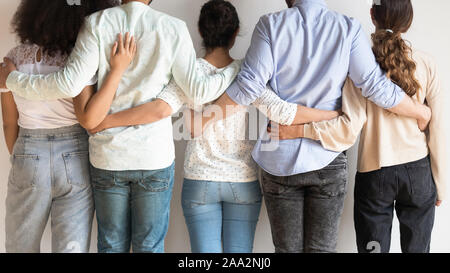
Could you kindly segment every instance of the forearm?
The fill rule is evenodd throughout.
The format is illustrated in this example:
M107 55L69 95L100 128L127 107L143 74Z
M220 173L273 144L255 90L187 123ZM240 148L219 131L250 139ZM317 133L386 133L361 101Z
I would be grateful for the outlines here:
M13 96L11 92L6 93L2 93L1 96L2 119L3 123L4 135L8 150L12 154L15 143L18 137L19 129L18 123L19 115L15 101Z
M427 114L426 107L418 101L413 99L406 95L404 97L399 104L391 108L387 109L385 109L395 114L406 117L413 118L418 120L426 118Z
M141 125L153 123L159 121L172 115L172 108L165 101L159 99L127 110L126 110L113 114L107 116L104 121L104 129Z
M106 117L110 109L116 93L118 87L120 83L123 72L116 70L112 70L108 75L101 87L92 97L87 104L84 109L80 117L80 122L85 128L90 129L97 127Z
M298 105L297 109L297 113L294 119L293 124L304 124L308 123L324 121L329 120L336 118L339 114L337 111L329 111L316 109Z
M4 125L3 127L5 140L9 153L11 154L13 153L13 149L18 137L19 130L19 126L16 124L13 124L9 125Z

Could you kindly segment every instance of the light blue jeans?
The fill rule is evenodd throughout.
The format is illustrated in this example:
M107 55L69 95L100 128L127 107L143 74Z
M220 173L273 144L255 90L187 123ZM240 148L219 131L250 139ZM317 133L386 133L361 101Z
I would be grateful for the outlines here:
M170 167L160 170L138 171L108 171L91 167L98 228L98 251L102 253L129 253L132 245L133 252L164 253L164 240L168 230L171 198L174 181L174 163Z
M88 136L82 127L76 125L74 126L48 130L30 130L21 128L11 159L12 167L9 178L6 206L6 251L12 253L35 253L40 252L41 239L48 220L51 214L52 244L52 252L89 252L91 230L94 211L94 204L90 180L88 146Z
M260 213L262 197L259 181L247 183L236 183L200 181L185 179L182 194L182 204L186 222L190 236L191 250L194 253L252 253L256 227Z

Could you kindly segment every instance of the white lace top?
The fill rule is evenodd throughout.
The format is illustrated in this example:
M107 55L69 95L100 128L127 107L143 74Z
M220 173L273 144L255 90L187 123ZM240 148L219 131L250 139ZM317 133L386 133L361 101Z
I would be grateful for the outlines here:
M247 113L248 109L244 109L225 120L218 121L206 129L202 137L188 141L185 154L184 171L184 177L188 179L195 180L223 182L252 182L258 180L257 169L257 165L253 160L251 154L256 141L248 140L249 122ZM271 119L281 124L290 125L293 121L297 112L297 105L282 101L272 90L267 89L263 96L253 104ZM202 110L203 106L194 105L186 96L173 79L161 93L158 98L167 102L172 108L174 112L177 112L185 105L192 109L198 111ZM222 70L215 67L205 60L200 58L198 61L197 69L204 71L211 75L218 73Z
M19 114L18 125L23 128L30 129L52 129L74 125L78 123L75 113L72 99L64 99L48 101L31 101L14 94L14 98ZM57 71L64 67L68 56L61 54L55 54L55 56L50 56L40 51L40 47L36 45L23 44L16 47L9 52L7 56L16 66L18 71L30 74L49 74ZM86 86L96 84L96 78L90 81ZM39 62L37 56L39 51L41 56Z

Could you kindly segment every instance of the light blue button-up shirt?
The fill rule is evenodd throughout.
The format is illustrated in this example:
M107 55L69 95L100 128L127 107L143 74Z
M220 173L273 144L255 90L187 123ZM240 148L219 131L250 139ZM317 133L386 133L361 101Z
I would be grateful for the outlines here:
M357 87L361 88L363 95L381 107L390 108L399 104L405 94L400 88L387 79L376 61L371 49L371 45L358 21L330 10L323 0L297 0L293 8L263 16L260 20L255 29L250 47L240 73L235 82L226 92L237 104L248 105L262 95L268 83L283 100L305 106L326 110L338 110L341 106L342 89L347 75L353 80ZM264 128L253 152L254 160L266 171L276 176L289 176L321 169L328 165L337 157L338 153L325 150L318 142L306 139L289 140L271 144Z

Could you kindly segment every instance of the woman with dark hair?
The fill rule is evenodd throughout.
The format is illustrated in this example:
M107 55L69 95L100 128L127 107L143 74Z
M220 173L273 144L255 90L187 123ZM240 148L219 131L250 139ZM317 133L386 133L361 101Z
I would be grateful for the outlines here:
M362 128L359 148L358 171L356 177L354 215L358 252L379 251L388 253L390 248L393 213L395 208L400 225L402 252L429 252L435 213L435 206L440 206L445 197L445 184L448 179L447 133L445 107L445 94L440 85L435 62L426 54L410 47L401 35L408 31L413 21L413 7L410 0L382 0L372 6L371 14L376 30L372 37L374 53L378 62L388 76L412 98L426 104L431 108L433 116L426 132L420 130L415 120L393 115L363 98L360 91L348 80L345 86L343 97L343 116L330 121L288 127L282 126L271 133L279 134L282 139L303 137L319 140L326 149L337 151L343 151L351 147L356 141Z
M203 137L193 139L188 141L185 155L182 203L187 226L189 231L192 252L197 253L247 253L252 252L255 231L260 212L262 196L258 179L258 168L251 156L255 141L247 140L249 121L246 117L248 109L243 106L231 117L225 121L214 122L210 128L206 128ZM239 31L240 21L236 9L230 2L221 0L210 0L202 7L198 26L206 52L205 56L197 61L199 72L215 75L235 62L230 53ZM110 128L151 123L177 112L184 105L197 111L202 111L206 105L199 105L188 98L173 79L155 101L121 112L110 115L96 130L99 131ZM337 117L337 112L312 109L282 101L272 90L268 90L253 104L272 119L284 124L298 123L298 120L318 121ZM163 108L156 106L166 104ZM190 119L188 123L195 124Z
M95 92L96 78L86 83L83 93L76 98L37 102L28 100L9 92L1 94L1 98L5 138L11 157L12 167L9 178L6 206L6 252L40 252L40 242L49 217L51 214L52 252L89 252L94 205L90 180L88 148L88 136L82 125L88 128L97 126L107 114L122 75L130 64L136 50L136 45L133 38L127 35L125 41L120 35L112 50L110 75L99 90ZM31 74L49 74L62 68L75 44L78 34L86 16L101 10L115 6L115 1L95 0L82 0L80 5L69 5L66 1L44 0L40 1L22 0L11 25L22 43L10 51L8 55L19 71Z

